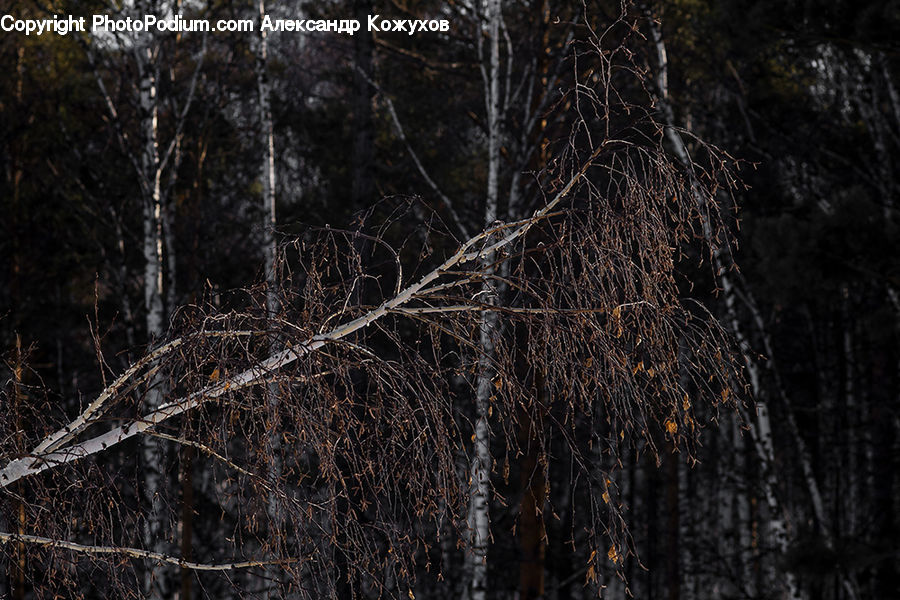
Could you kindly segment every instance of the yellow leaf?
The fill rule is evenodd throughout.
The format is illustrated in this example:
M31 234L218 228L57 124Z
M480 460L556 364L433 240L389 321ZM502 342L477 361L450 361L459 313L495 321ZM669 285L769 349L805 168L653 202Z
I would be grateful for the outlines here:
M667 432L674 435L678 429L677 423L672 419L668 419L665 423L665 427Z
M609 559L612 561L617 563L619 560L619 556L615 547L615 545L614 545L609 548L609 549L607 554Z
M605 503L609 504L610 500L610 497L608 492L604 492L602 495L602 498Z
M587 368L591 368L591 367L593 363L593 357L588 357L585 361L584 366Z
M213 371L209 377L210 381L214 382L218 381L218 380L220 376L220 371L218 367L213 370Z
M496 381L494 383L496 389L498 390L502 389L503 385L503 383L502 378L498 377Z
M586 575L586 583L595 583L597 580L596 572L592 564L588 569Z
M689 398L687 394L685 394L682 405L684 411L688 411L690 408L691 404Z
M415 600L415 597L411 589L410 591L409 589L408 593L408 597L409 595L410 600Z

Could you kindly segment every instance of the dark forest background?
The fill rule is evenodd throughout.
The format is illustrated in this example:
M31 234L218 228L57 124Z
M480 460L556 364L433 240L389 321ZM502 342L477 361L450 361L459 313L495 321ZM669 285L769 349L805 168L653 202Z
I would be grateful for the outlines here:
M673 289L716 317L729 341L716 346L738 366L730 387L709 383L715 403L686 383L677 393L694 420L674 420L664 411L621 412L621 442L575 452L576 443L617 437L617 420L555 410L554 364L531 369L530 328L520 324L489 355L505 353L518 384L492 379L496 392L534 399L506 421L460 399L475 392L476 360L444 341L446 381L394 373L383 387L367 366L348 370L309 393L332 402L353 396L356 413L256 417L280 402L273 382L235 413L218 408L176 421L152 447L133 440L81 464L24 479L2 490L0 597L233 597L572 598L887 599L900 598L900 192L900 6L897 2L686 0L658 3L507 1L493 17L490 1L269 2L265 12L278 17L362 19L363 29L352 36L334 33L223 33L117 37L0 34L0 241L1 463L27 455L47 434L68 422L146 351L182 334L211 326L271 333L276 313L313 336L335 315L376 305L392 293L394 256L414 280L464 240L496 222L526 218L554 194L598 142L572 124L612 123L612 136L658 148L682 182L671 203L686 203L701 185L709 203L690 217L673 264ZM422 489L334 492L322 448L331 438L302 438L303 419L381 423L371 409L393 385L421 391L459 429L416 459L375 443L365 456L384 453L378 476L415 481L422 466ZM459 506L465 506L473 424L482 416L495 422L489 504L491 531L483 589L472 589L465 514L453 511L454 493L430 497L430 460L456 470ZM152 373L122 392L114 412L85 431L102 432L170 399L166 392L218 381L234 364L285 347L288 333L262 344L196 346L164 382ZM203 563L309 556L311 561L205 572L122 552L107 554L17 540L17 534L150 551ZM393 348L435 344L436 330L396 324L364 340L369 349L402 365L420 365ZM112 12L105 2L12 0L2 10L19 17ZM159 3L202 18L258 18L259 4L239 1ZM448 20L448 32L366 32L366 15ZM291 478L311 478L304 512L277 512L274 488L298 495ZM301 539L301 517L330 502L316 540ZM583 108L571 91L598 84L616 94ZM604 390L603 360L584 359L580 366ZM685 337L661 339L688 369ZM450 334L478 341L479 325L459 322ZM573 440L544 428L543 420L570 424ZM356 472L352 454L334 463L336 472ZM499 113L490 107L492 77L499 78ZM713 240L702 228L704 209L717 224ZM451 525L416 521L424 514L446 516ZM599 177L591 194L617 193ZM392 420L381 433L391 440L403 426ZM640 228L640 214L610 228ZM171 11L147 0L138 12ZM605 267L584 262L571 268L602 272ZM626 368L636 378L650 359ZM317 272L316 304L307 298ZM490 64L495 36L499 70ZM628 394L609 401L627 408ZM688 423L691 438L675 444Z

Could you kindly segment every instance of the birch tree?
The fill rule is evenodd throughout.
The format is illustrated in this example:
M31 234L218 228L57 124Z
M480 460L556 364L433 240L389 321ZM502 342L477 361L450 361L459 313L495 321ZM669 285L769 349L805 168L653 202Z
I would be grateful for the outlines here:
M775 448L775 427L770 416L770 398L779 400L788 433L796 448L806 493L809 497L812 512L826 548L833 551L835 544L811 457L797 423L793 406L781 378L774 346L760 308L746 282L733 265L731 257L717 246L706 228L703 233L714 247L713 262L723 294L725 317L732 333L741 346L756 410L745 418L752 423L750 435L754 449L763 467L763 482L766 504L770 513L768 521L772 539L782 558L789 555L794 534L790 530L790 518L799 518L785 499L787 491L783 482L779 481L776 472L784 451ZM657 69L656 83L660 96L660 106L671 147L682 164L689 165L691 161L687 144L675 123L675 113L668 94L668 62L665 45L658 21L651 19L651 35L656 49ZM790 598L804 597L805 592L790 569L783 569L784 593ZM838 575L848 598L858 598L858 586L851 573L842 572ZM761 340L762 356L766 357L765 368L758 364L753 346L754 338ZM767 565L770 580L774 577L777 566L771 563ZM745 311L749 316L749 326L739 311ZM767 381L767 374L771 376L771 388ZM742 563L746 564L750 561L743 558Z
M661 3L658 24L632 3L565 4L536 1L398 1L265 6L273 17L360 20L357 33L281 31L268 37L268 65L260 60L259 32L212 32L188 112L183 112L204 39L203 34L0 35L0 215L0 468L43 467L0 490L0 597L145 597L164 582L167 597L456 598L471 594L475 573L487 598L768 597L798 596L828 600L897 597L898 321L897 196L898 108L895 12L889 2L757 2L749 12L731 3ZM478 236L471 259L454 264L417 292L341 338L332 332L378 310ZM104 3L20 1L7 9L14 20L99 12ZM257 20L257 3L184 3L185 15ZM373 13L384 19L448 19L448 31L367 31ZM741 379L712 378L720 348L726 370L742 370L758 403L730 412ZM117 428L141 431L76 460L82 445ZM146 497L145 449L159 448L157 503ZM267 240L272 192L278 192L278 250ZM588 163L578 181L549 212L533 217ZM184 411L156 422L147 400ZM505 245L480 253L528 221L530 229ZM74 434L35 451L47 437L70 424ZM742 184L729 193L731 159L737 156ZM284 364L269 359L298 346L302 356ZM95 414L71 424L107 388ZM149 1L118 3L122 11L162 5ZM163 544L144 537L155 522ZM476 537L475 514L488 526ZM148 325L154 303L163 316Z
M270 323L274 323L278 313L278 282L276 276L276 196L275 145L271 103L271 86L268 73L268 34L261 26L266 14L265 0L259 0L258 13L260 28L257 44L255 65L258 96L259 125L264 151L260 176L263 192L262 246L264 258L266 320ZM267 442L268 446L266 454L272 458L267 474L269 490L275 490L281 477L282 467L280 457L280 438L278 422L279 411L278 402L278 385L273 382L266 386L266 396L271 430ZM281 529L281 516L280 501L274 491L270 491L267 508L269 524L276 536ZM269 571L269 580L277 583L277 573ZM272 587L268 586L264 597L269 598ZM277 351L277 347L273 345L271 351Z
M72 416L39 424L28 453L8 456L0 467L0 487L31 485L32 511L46 510L47 503L76 496L89 500L76 523L48 518L26 532L2 532L2 541L44 548L49 560L65 560L72 568L49 574L76 588L96 566L119 595L135 594L134 581L157 589L159 574L176 565L213 578L200 580L217 591L247 592L230 583L237 569L277 578L283 592L302 597L338 597L340 591L414 597L423 564L440 571L430 554L446 524L471 547L471 595L485 595L494 585L485 559L489 543L505 530L490 527L490 502L508 503L496 490L534 439L522 438L524 416L546 411L545 432L535 436L544 449L551 435L572 459L571 496L587 501L571 553L586 567L580 574L592 595L600 591L602 572L620 568L634 549L623 529L625 506L616 481L616 465L629 443L654 448L660 439L691 453L702 430L696 408L729 405L741 390L741 376L726 335L703 306L682 296L677 283L680 250L710 240L692 232L718 226L703 210L714 197L712 188L686 177L687 167L667 158L649 112L639 109L645 82L633 61L641 15L627 10L595 32L600 19L561 24L557 72L537 69L505 44L503 13L496 0L488 6L483 51L486 149L483 155L484 208L475 225L434 218L420 236L401 233L408 203L398 202L391 218L367 232L314 227L282 247L264 285L224 309L201 299L173 313L167 333ZM204 510L232 526L213 547L195 547L189 559L146 538L125 544L135 511L124 502L120 473L133 467L124 451L149 439L192 449L209 494ZM544 99L524 102L525 134L503 120L535 89L548 90ZM519 182L537 148L547 158L527 195ZM398 137L405 126L386 93L381 96ZM456 458L469 453L472 482L458 477ZM442 189L416 154L416 169L433 191ZM249 540L263 530L283 541L265 548ZM460 204L445 195L432 215L446 215ZM358 264L366 264L367 294L357 294ZM284 294L276 315L269 305L273 287ZM133 400L157 389L159 405ZM360 256L359 235L371 242L365 262ZM103 343L99 335L94 343L102 365ZM269 511L274 498L281 509L276 520ZM417 138L404 138L412 158ZM504 204L513 218L497 220ZM272 419L273 389L279 418ZM543 115L550 124L534 131Z
M635 269L628 256L638 239L648 244L657 235L684 235L656 228L676 217L689 219L693 208L669 200L679 184L674 170L650 149L631 150L632 141L610 137L564 161L563 183L532 217L488 227L440 259L424 261L415 277L398 267L393 285L373 308L349 307L335 313L336 298L347 298L352 284L335 272L335 246L352 253L352 239L333 230L325 232L322 246L307 247L304 283L285 304L297 308L279 321L280 350L268 355L269 344L259 339L261 319L248 314L201 315L182 335L161 345L122 374L77 417L39 442L28 456L13 459L0 470L3 486L56 473L65 479L136 436L156 435L177 443L194 445L208 459L256 483L266 499L272 493L285 498L286 521L298 539L295 556L183 563L177 556L127 547L87 546L37 535L21 541L99 557L110 553L197 569L255 568L271 560L290 573L313 572L331 558L331 552L313 543L319 536L307 527L324 522L341 527L349 546L341 548L354 574L379 574L386 564L367 539L384 539L399 581L408 584L417 543L430 544L424 530L399 524L436 521L438 507L459 518L468 513L471 490L456 484L454 450L468 434L461 430L447 401L447 372L459 369L452 357L460 343L474 352L479 346L468 341L481 327L483 280L495 277L497 261L510 261L510 283L523 294L516 303L488 306L532 330L526 352L547 365L547 385L572 417L599 401L615 436L639 435L660 418L669 436L686 441L697 432L677 379L677 350L664 342L681 330L692 345L691 377L710 400L718 402L735 377L714 322L681 306L663 273L671 266L671 247L666 244L641 255L645 267ZM265 448L269 433L253 425L256 408L266 407L264 390L272 380L284 383L279 401L292 420L294 452L310 446L318 465L305 474L284 472L277 487L225 455L218 422L243 442ZM499 338L493 361L493 399L489 406L502 431L513 431L518 406L530 392L517 382L508 339ZM160 371L172 384L166 402L135 419L122 412L124 395L135 385L145 385ZM616 538L611 549L602 540L606 526L597 521L590 560L618 560L628 549ZM206 436L197 430L190 439L162 433L188 414L213 426ZM365 370L371 383L364 404L346 386L352 368ZM377 353L356 334L369 329L391 343ZM640 238L628 236L620 247L623 223L633 223ZM97 419L117 418L122 423L104 432ZM514 435L503 434L501 447L515 448ZM317 593L294 579L299 595ZM575 456L585 459L573 438ZM225 556L241 549L222 548ZM353 510L340 509L349 500ZM597 497L598 508L609 504ZM597 477L591 467L584 476Z
M755 426L752 434L755 447L766 468L765 481L766 501L771 513L770 524L773 539L782 553L786 553L789 542L787 529L784 519L784 510L777 498L777 478L774 470L775 458L772 429L769 417L769 411L761 385L759 369L751 357L752 350L742 329L736 310L737 301L727 259L721 248L717 246L710 227L704 222L703 235L713 247L714 267L725 298L726 318L732 333L741 345L750 382L756 404ZM660 97L660 105L665 124L665 133L679 161L689 168L692 163L687 147L675 124L674 111L670 103L668 93L668 62L665 45L658 23L650 16L651 37L656 49L657 69L656 82ZM788 571L784 573L785 581L785 592L788 598L799 598L800 591L794 575ZM704 213L709 214L705 199L698 196ZM773 570L769 576L775 576ZM697 179L692 175L692 182Z
M467 563L471 579L467 596L473 600L484 600L487 593L487 555L490 531L490 479L492 468L490 445L489 404L496 375L492 366L496 361L494 339L499 322L496 312L484 311L479 326L479 345L476 390L476 416L473 451L468 477L471 486L467 524L470 534ZM500 59L499 44L501 12L501 0L487 0L485 4L486 11L487 65L481 68L486 71L485 84L488 147L487 152L487 184L484 215L484 226L489 229L497 219L498 209L500 154ZM496 273L492 255L484 255L483 260L487 266L480 294L488 307L498 303L493 277Z
M134 166L139 185L143 218L142 222L143 286L145 326L148 343L151 347L166 336L167 317L176 307L174 209L171 194L180 164L180 147L184 126L193 102L205 45L201 49L181 103L170 103L174 118L171 137L166 141L161 132L161 108L165 106L159 91L165 59L164 41L159 34L149 31L131 38L116 37L102 41L118 52L131 55L137 76L135 100L138 118L136 139L132 140L120 106L108 90L103 66L105 50L96 41L87 41L87 51L94 66L94 74L122 149ZM146 547L158 553L165 552L168 545L163 534L163 512L162 441L154 437L146 437L143 443L144 479L143 494L149 510L144 526L143 540ZM163 570L150 569L144 580L144 593L151 598L163 598L169 594L169 581ZM149 14L165 16L182 12L181 3L157 2L153 0L143 0L134 4L134 14L141 16ZM151 376L144 398L145 404L151 412L163 403L167 382L158 372Z

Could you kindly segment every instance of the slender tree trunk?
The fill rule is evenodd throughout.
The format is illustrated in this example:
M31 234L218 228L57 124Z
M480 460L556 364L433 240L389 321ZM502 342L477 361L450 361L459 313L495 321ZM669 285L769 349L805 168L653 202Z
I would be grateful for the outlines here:
M681 567L682 596L691 599L696 598L700 589L698 576L697 543L697 513L694 504L699 504L696 484L698 473L687 465L683 459L679 464L680 511Z
M494 333L498 325L497 313L485 311L482 316L479 332L480 353L477 367L478 371L476 393L476 421L474 437L474 450L470 465L470 495L467 527L470 533L470 542L467 555L470 577L469 595L470 600L485 600L487 593L487 553L489 544L490 528L489 506L490 498L490 477L492 462L490 451L490 428L489 424L490 398L493 386ZM486 297L487 302L493 304L493 296ZM488 283L484 289L491 294Z
M536 405L521 411L518 434L520 446L525 453L520 465L522 497L516 531L521 549L519 595L520 600L535 600L544 597L547 543L547 533L543 513L548 494L547 463L542 451L545 415L550 405L549 392L546 387L546 375L540 365L533 365L535 372L535 393ZM531 84L533 91L530 109L533 114L539 111L544 89L547 84L550 10L547 0L534 0L530 6L533 22L532 45L536 68ZM538 173L544 169L548 160L545 141L545 121L538 118L533 136L525 136L522 151L526 152L531 140L538 149L529 164L531 172ZM508 205L508 220L521 219L523 191L517 171L510 182ZM566 505L560 510L569 510ZM506 268L502 274L506 276Z
M259 115L261 132L264 145L264 158L262 162L261 175L263 190L264 225L263 230L263 249L265 261L265 272L267 296L267 312L271 318L278 310L275 269L276 251L275 236L276 218L274 126L271 111L271 87L268 75L268 47L267 32L261 29L256 60L256 72L259 100ZM265 14L265 0L259 0L259 14L261 20Z
M178 306L178 301L176 280L177 276L176 245L176 233L175 229L176 213L175 200L171 192L167 191L163 195L161 209L161 219L162 237L164 245L166 273L165 284L165 305L164 310L165 314L172 314ZM177 177L177 172L181 158L180 141L176 141L175 155L171 169L171 178Z
M767 365L772 373L778 395L784 407L786 424L796 446L805 483L815 517L827 549L834 550L836 546L830 524L827 519L825 505L813 467L812 459L797 423L793 408L782 381L770 335L751 291L744 289L743 298L763 342L763 348L768 358ZM840 578L840 584L847 593L847 597L853 600L857 600L859 596L858 585L853 575L842 571L837 571L836 575ZM853 394L852 384L849 389L845 387L845 393ZM847 477L857 477L859 473L847 473ZM855 406L855 400L851 400Z
M743 436L738 422L734 421L733 426L732 451L735 458L734 474L736 479L732 486L736 504L735 540L738 548L736 555L737 559L736 572L739 578L738 592L753 596L757 594L754 566L760 566L756 535L758 521L752 500L758 475L752 467L754 462L751 460L752 448L749 452L747 441Z
M182 512L181 517L181 558L186 561L190 561L192 556L193 517L194 503L193 464L194 451L192 446L186 445L181 451ZM194 574L190 569L182 568L181 573L181 595L179 600L190 600L192 593L192 583Z
M116 238L118 253L118 264L116 268L118 275L120 290L120 302L122 307L125 329L126 341L130 349L136 348L137 343L135 329L135 316L132 307L132 301L128 293L128 283L129 278L125 240L123 229L118 214L113 215L115 224ZM132 360L130 351L127 356L128 363L130 364Z
M724 295L727 321L744 354L747 371L756 402L756 426L753 438L758 453L765 466L764 478L766 498L770 513L769 524L772 537L782 556L787 553L789 543L784 511L777 498L777 475L774 468L775 462L774 444L768 406L762 389L759 368L749 355L751 348L738 319L734 287L729 271L725 268L721 250L715 243L709 221L705 217L702 224L704 236L713 249L715 266ZM652 39L656 50L658 65L656 81L660 99L660 106L665 122L665 134L672 146L677 158L689 170L692 164L686 147L675 125L674 113L668 97L667 60L665 45L659 26L651 16L649 20ZM784 586L787 597L792 599L801 597L795 574L784 570ZM696 185L692 182L698 204L703 211L708 201L696 190ZM775 577L774 568L771 573L771 579Z
M22 448L24 444L21 413L27 402L24 383L24 365L21 335L16 332L16 354L14 370L14 403L13 411L15 415L17 445ZM12 569L11 575L13 595L13 600L24 600L26 593L26 555L24 542L17 542L14 547L11 562ZM20 481L15 489L20 499L15 502L16 510L15 515L17 532L21 535L26 533L26 521L25 504L21 499L24 492L24 485Z
M487 596L487 556L490 532L490 518L489 514L491 466L489 412L491 394L493 390L495 346L494 339L499 323L498 314L492 311L483 311L479 328L479 350L476 389L476 420L474 436L474 449L470 465L470 494L467 525L470 537L467 555L467 569L470 575L469 600L485 600ZM497 219L499 187L500 147L499 91L500 79L499 39L501 0L486 0L489 50L489 65L486 95L488 133L488 176L484 218L485 227L490 227ZM491 306L497 302L494 284L490 278L494 271L489 269L482 289L484 301ZM493 256L485 256L484 261L493 261Z
M16 309L22 301L22 261L23 255L17 222L21 209L21 185L23 173L18 143L11 146L11 169L8 175L12 189L12 204L9 217L11 221L12 244L10 294L12 302L12 330L15 337L15 359L13 367L13 401L12 412L14 416L15 431L9 432L14 436L20 449L24 451L21 411L27 400L23 379L24 371L21 335L19 331L21 316ZM8 560L9 591L13 600L22 600L25 596L25 574L26 560L24 543L20 542L15 544ZM23 91L25 47L16 44L16 91L15 100L20 107L24 100ZM18 499L12 501L12 515L17 533L25 533L25 506L21 499L24 492L23 487L20 483L16 488Z
M520 422L519 442L525 453L520 466L520 481L522 492L522 498L517 529L522 555L520 562L519 600L538 600L544 596L545 578L546 535L543 513L547 492L545 469L542 459L541 441L543 437L543 412L547 404L547 394L544 375L539 372L535 378L536 407L532 411L525 409L521 411Z
M485 207L485 224L489 225L497 219L499 187L500 151L500 62L499 47L501 8L501 0L486 0L490 50L489 87L487 91L488 151L488 170L487 199Z
M730 328L743 351L756 406L756 413L753 422L755 426L751 428L751 437L754 448L762 464L763 472L763 486L767 508L769 512L767 522L770 537L782 557L787 555L789 547L789 536L786 518L786 510L778 498L778 475L776 469L776 455L770 413L765 391L762 387L761 374L757 364L750 357L751 350L747 339L739 323L731 287L724 285L728 278L723 276L720 280L725 290L726 306ZM795 576L790 570L783 571L785 593L788 599L801 598L801 593ZM765 579L769 581L777 581L775 566L768 560L765 567Z
M157 45L151 40L144 46L134 50L139 73L139 95L143 145L140 164L142 172L143 210L144 298L145 303L147 336L150 345L162 338L165 330L163 247L162 191L158 120L158 83ZM165 554L166 546L163 536L163 481L160 466L162 462L162 448L159 439L152 436L145 436L143 442L144 496L149 510L143 532L145 548ZM148 567L144 582L144 596L156 600L167 598L169 593L165 569L157 564ZM166 382L158 371L150 380L145 399L146 410L152 411L159 407L164 397Z
M662 514L659 489L659 466L658 457L649 451L644 458L646 474L646 487L644 491L647 525L647 535L643 552L649 564L658 564L660 539L661 534L659 525L662 518ZM656 572L649 570L644 571L645 587L645 599L650 600L655 600L659 597L656 584L658 579Z
M708 448L710 458L707 466L709 472L706 476L708 481L701 481L699 487L705 487L711 491L711 504L700 508L700 522L705 524L704 512L709 517L711 528L706 532L712 534L713 547L708 550L698 547L698 556L703 562L700 585L710 590L710 597L715 600L730 596L726 587L728 580L722 576L719 565L722 561L716 561L711 559L703 560L704 557L719 557L726 556L727 541L726 533L729 529L728 522L733 495L731 483L726 476L730 469L725 463L725 456L718 450L730 433L730 415L725 415L717 430L712 433Z
M665 564L666 596L667 600L679 600L681 596L681 566L680 509L679 496L680 492L679 471L680 461L677 454L669 451L664 458L666 495L665 500L666 522L666 547Z
M274 130L271 108L271 86L268 74L268 45L267 32L260 28L256 58L256 74L258 93L259 124L264 148L264 153L260 172L263 188L263 210L264 216L262 238L266 287L266 311L270 336L274 334L273 322L279 310L276 270L276 184ZM266 451L269 462L267 478L271 490L279 489L282 472L280 430L279 425L278 386L275 382L267 384L266 395L270 426ZM283 532L283 517L277 496L271 492L268 499L269 543L277 547ZM266 598L278 596L278 586L271 583L278 581L279 570L271 567L268 571L270 582L265 593ZM265 15L265 0L259 0L258 7L260 23ZM274 337L269 338L270 353L278 350Z

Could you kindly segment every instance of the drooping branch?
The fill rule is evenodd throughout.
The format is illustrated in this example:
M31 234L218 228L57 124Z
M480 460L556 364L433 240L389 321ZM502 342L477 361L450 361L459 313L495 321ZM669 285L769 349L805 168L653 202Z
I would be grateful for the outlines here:
M211 401L219 399L236 390L263 383L270 373L292 364L329 343L337 341L376 322L409 302L430 285L458 266L478 261L509 245L526 234L535 224L552 213L553 209L570 194L593 163L613 142L607 141L597 147L581 167L545 206L528 219L487 228L461 245L457 251L440 265L401 292L365 314L333 329L293 344L232 377L227 378L185 396L163 404L140 420L124 424L105 433L62 449L61 444L71 439L71 431L83 431L100 409L113 395L141 367L132 367L96 399L80 417L39 444L30 455L12 460L0 472L0 488L5 488L22 478L70 463L103 451L153 427ZM174 341L159 349L167 352L177 346ZM157 357L139 360L140 365L151 364Z

